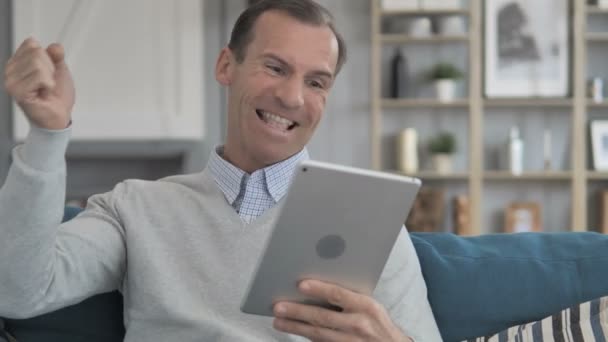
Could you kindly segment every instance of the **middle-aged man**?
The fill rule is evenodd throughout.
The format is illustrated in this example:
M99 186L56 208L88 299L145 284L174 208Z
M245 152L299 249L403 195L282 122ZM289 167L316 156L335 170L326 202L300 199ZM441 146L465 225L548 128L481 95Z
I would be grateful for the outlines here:
M12 166L0 196L0 316L19 318L42 314L80 301L95 294L119 289L124 297L125 341L289 341L304 337L316 341L437 341L441 339L429 304L418 260L406 230L401 232L372 297L363 295L335 285L314 280L303 280L298 286L303 293L329 301L343 310L338 311L283 301L274 306L275 318L243 314L238 305L276 216L297 163L308 156L305 147L320 121L330 90L347 52L327 10L310 0L261 0L243 12L234 27L230 42L220 53L216 66L216 80L228 90L227 140L211 154L207 167L200 173L166 178L155 182L131 180L120 183L111 192L91 197L84 212L72 221L60 225L65 197L65 152L69 140L71 115L76 93L60 44L44 48L33 38L25 40L6 64L5 87L22 109L33 126L24 144L14 148Z

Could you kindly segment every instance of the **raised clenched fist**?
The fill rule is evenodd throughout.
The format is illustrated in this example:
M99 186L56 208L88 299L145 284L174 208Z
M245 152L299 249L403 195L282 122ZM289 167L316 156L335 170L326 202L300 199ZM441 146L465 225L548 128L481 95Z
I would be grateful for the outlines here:
M46 50L34 38L28 38L20 46L15 53L8 61L5 68L4 84L9 95L14 98L26 115L31 123L41 128L57 130L67 128L71 119L71 114L75 99L75 93L73 80L64 59L64 51L62 46L58 44L51 44Z

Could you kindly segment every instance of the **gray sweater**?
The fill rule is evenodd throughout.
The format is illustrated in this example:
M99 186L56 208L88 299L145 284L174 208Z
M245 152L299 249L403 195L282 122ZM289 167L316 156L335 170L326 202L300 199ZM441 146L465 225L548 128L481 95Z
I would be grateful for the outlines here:
M239 311L240 301L266 238L278 213L277 205L249 224L245 224L226 200L206 169L196 174L170 177L156 181L127 180L117 185L113 191L90 198L85 212L69 222L61 224L65 195L66 170L64 156L71 130L53 131L33 129L24 144L16 147L13 152L13 164L0 194L0 316L15 318L31 317L76 303L95 294L118 289L124 294L124 318L127 331L125 341L292 341L298 339L272 329L272 318L244 314ZM426 295L426 289L416 254L406 232L400 235L373 295L389 310L393 320L418 341L439 341L440 337Z

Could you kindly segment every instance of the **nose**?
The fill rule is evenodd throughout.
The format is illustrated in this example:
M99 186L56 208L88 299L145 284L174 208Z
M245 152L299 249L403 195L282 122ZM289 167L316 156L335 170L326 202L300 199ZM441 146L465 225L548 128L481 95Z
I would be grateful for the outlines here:
M303 81L299 80L295 77L289 77L283 82L276 87L275 95L283 107L290 109L295 109L300 107L304 105L303 86Z

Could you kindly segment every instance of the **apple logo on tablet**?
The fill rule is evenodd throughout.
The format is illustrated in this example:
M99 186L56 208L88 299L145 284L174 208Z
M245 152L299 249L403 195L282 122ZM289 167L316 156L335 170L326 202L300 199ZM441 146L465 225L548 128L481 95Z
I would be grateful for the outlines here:
M337 235L327 235L319 240L316 245L316 251L319 256L324 259L334 259L342 255L345 249L346 244L343 238Z

